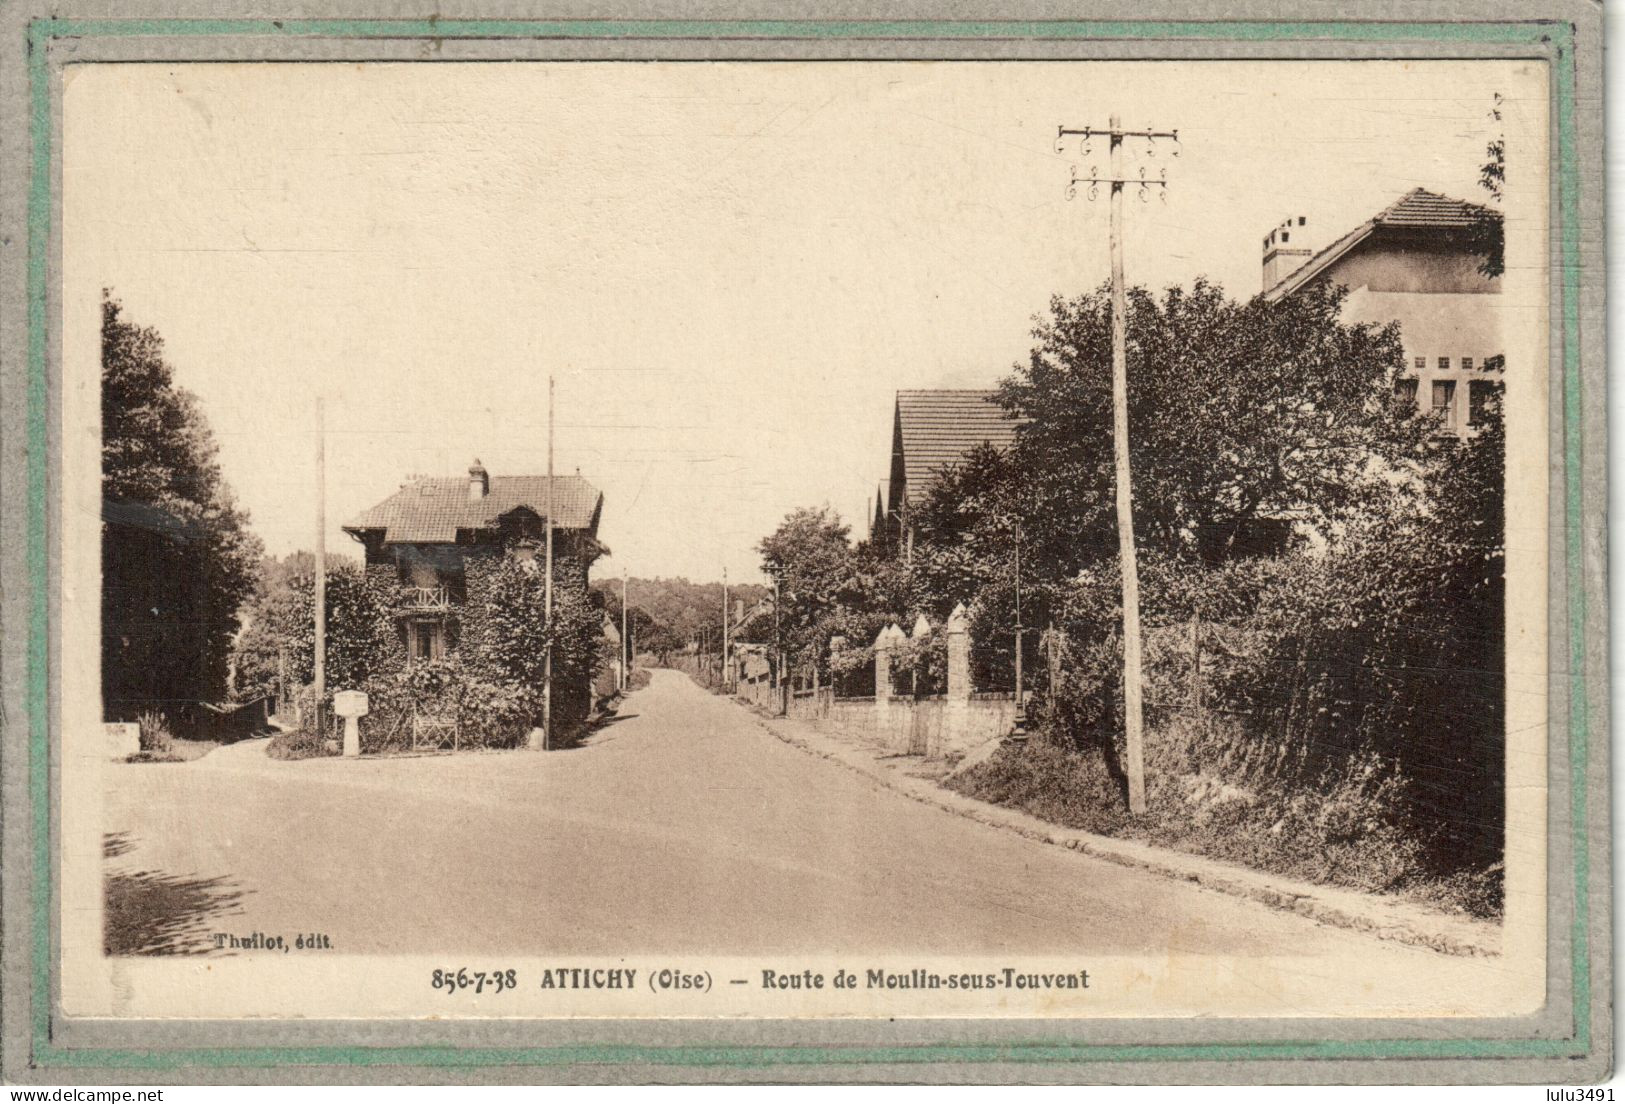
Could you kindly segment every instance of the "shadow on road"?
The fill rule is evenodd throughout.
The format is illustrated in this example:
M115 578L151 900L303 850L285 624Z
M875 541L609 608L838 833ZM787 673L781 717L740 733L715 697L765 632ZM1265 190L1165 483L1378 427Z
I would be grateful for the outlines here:
M214 951L212 933L217 929L216 918L241 911L240 902L245 894L226 878L185 878L154 871L106 871L104 878L104 953L111 956L132 955L196 955ZM111 833L104 836L104 859L112 859L128 853L135 844L128 833Z
M574 731L564 736L553 748L554 752L580 750L596 740L606 731L618 723L638 717L638 713L621 712L627 703L624 698L607 707L603 713Z

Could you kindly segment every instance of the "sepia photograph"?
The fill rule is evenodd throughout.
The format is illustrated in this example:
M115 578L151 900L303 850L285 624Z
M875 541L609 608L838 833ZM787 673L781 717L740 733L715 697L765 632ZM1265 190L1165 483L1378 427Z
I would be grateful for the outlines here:
M1554 314L1554 67L1538 57L1233 58L429 58L419 59L101 61L92 50L62 66L54 138L60 144L53 665L56 1014L68 1022L599 1021L1140 1023L1449 1021L1463 1033L1546 1013L1573 966L1548 950L1574 923L1552 905L1554 818L1551 672L1570 645L1550 618L1562 397Z

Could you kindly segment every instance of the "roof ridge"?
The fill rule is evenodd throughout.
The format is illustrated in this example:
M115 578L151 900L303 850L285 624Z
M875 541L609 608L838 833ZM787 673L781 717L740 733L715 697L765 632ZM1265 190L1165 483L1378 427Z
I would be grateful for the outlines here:
M1275 301L1295 291L1319 275L1322 271L1381 227L1402 231L1425 227L1444 231L1460 229L1468 225L1474 213L1500 214L1493 208L1416 186L1374 215L1311 255L1309 259L1262 293L1267 300ZM1406 204L1416 204L1422 209L1406 212ZM1441 205L1447 205L1447 213L1436 210Z
M1430 190L1418 185L1404 194L1373 217L1371 221L1380 223L1411 201L1422 196L1463 208L1480 211L1492 211L1488 206Z

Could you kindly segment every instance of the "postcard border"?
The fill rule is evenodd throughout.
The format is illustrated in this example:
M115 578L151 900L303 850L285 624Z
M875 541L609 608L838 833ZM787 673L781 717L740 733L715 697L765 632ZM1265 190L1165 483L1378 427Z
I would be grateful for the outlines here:
M30 154L28 202L26 435L28 622L26 659L27 779L32 846L30 1051L33 1064L58 1068L170 1071L185 1067L396 1066L467 1069L489 1066L619 1065L765 1068L973 1063L1227 1062L1296 1059L1575 1059L1590 1056L1593 1039L1590 786L1592 713L1585 530L1584 392L1580 357L1581 245L1581 171L1575 141L1576 75L1575 26L1558 20L1452 22L1248 21L949 21L366 19L41 19L27 23ZM342 38L793 39L1194 39L1208 41L1327 40L1480 43L1552 49L1555 210L1562 385L1564 558L1568 635L1568 763L1574 902L1571 935L1572 1030L1565 1038L1336 1040L1283 1042L1118 1044L1066 1043L812 1047L575 1045L507 1048L427 1046L214 1047L155 1051L62 1047L52 1038L53 980L52 920L57 906L50 805L48 475L48 279L55 218L50 43L61 38L241 36Z

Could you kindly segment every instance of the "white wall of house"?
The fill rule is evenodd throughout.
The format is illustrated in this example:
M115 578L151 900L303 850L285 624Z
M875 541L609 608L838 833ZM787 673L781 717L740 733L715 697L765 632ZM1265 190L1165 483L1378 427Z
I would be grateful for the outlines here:
M1424 410L1441 409L1447 426L1457 432L1471 432L1473 390L1500 382L1503 373L1484 369L1485 364L1504 354L1499 278L1491 280L1477 272L1478 257L1462 251L1430 253L1371 246L1331 267L1328 278L1350 288L1344 315L1346 322L1400 323L1407 377L1416 381L1417 401Z

